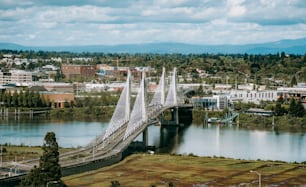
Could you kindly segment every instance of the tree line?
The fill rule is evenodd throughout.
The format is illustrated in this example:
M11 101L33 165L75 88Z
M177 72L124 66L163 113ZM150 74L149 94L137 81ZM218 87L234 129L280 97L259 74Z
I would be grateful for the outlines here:
M274 112L276 116L281 116L285 114L287 114L292 117L304 117L305 113L305 110L301 101L296 99L292 97L289 102L289 107L285 105L285 101L281 96L276 102Z
M299 82L306 82L306 55L285 54L284 52L273 54L267 54L263 55L259 54L210 54L206 53L200 54L138 54L116 53L82 53L60 52L34 51L26 51L0 50L0 59L5 54L18 54L25 58L38 58L38 64L32 64L28 69L38 68L50 63L60 67L62 63L84 64L88 65L105 64L112 66L126 66L130 67L143 66L148 66L153 67L157 70L157 74L161 73L163 66L168 70L170 70L177 66L178 75L183 76L183 81L188 82L186 78L187 74L192 74L192 82L221 83L225 83L226 81L225 77L229 77L228 82L234 86L235 80L239 83L244 83L245 81L270 86L278 86L278 81L274 80L284 80L285 83L289 85L293 77ZM70 61L68 60L74 57L79 57L92 58L92 61ZM197 69L205 70L205 72L213 76L203 77L199 77L198 75ZM63 62L51 61L51 57L58 57L62 58ZM155 76L154 73L150 76ZM58 79L61 79L60 74ZM215 74L216 76L212 78Z
M39 107L46 107L50 105L48 101L46 101L42 98L38 92L31 91L27 90L23 91L22 90L18 92L16 91L13 92L9 91L1 91L0 94L0 102L2 107L22 107L26 108Z

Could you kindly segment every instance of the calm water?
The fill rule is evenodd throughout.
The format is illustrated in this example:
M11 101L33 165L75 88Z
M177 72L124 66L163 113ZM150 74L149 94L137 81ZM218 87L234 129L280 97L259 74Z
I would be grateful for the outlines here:
M227 127L213 126L202 128L204 127L198 127L193 125L186 129L177 139L172 150L173 153L186 154L192 153L201 156L221 156L235 158L248 159L257 160L255 159L270 160L297 161L298 162L306 161L306 138L305 134L289 133L276 133L272 131L254 131L239 129L235 127Z
M53 122L41 120L38 120L34 122L19 122L15 121L9 122L0 121L0 144L9 143L15 145L22 145L20 144L29 145L42 145L44 137L46 133L51 131L55 132L58 144L62 147L74 147L83 146L87 144L92 140L98 135L106 130L108 123L94 122L66 121L59 121Z
M201 126L192 125L182 128L162 128L159 126L149 126L149 144L160 148L159 151L164 152L182 154L193 154L201 156L221 156L235 158L257 160L255 159L270 160L295 161L299 162L306 161L306 138L305 134L293 133L278 133L271 131L255 131L240 129L235 126L227 127L215 125L209 126ZM49 131L55 131L58 142L61 147L74 147L86 145L98 135L102 133L106 130L108 124L100 122L81 122L77 121L63 122L54 122L38 120L34 122L19 122L13 121L9 123L0 120L0 144L8 143L18 145L22 144L27 145L42 145L44 136ZM136 140L142 140L140 135Z

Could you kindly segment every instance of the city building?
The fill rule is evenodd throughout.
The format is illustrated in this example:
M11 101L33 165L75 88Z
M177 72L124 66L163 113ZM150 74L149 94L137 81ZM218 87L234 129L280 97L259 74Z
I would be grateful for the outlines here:
M277 88L278 96L279 97L283 97L285 99L289 100L290 98L294 98L301 101L305 109L306 109L306 84L304 83L299 83L297 86L293 87L283 87Z
M36 81L35 86L40 86L44 87L47 91L54 92L61 92L70 93L74 93L74 88L73 84L69 83L55 82L37 82ZM34 87L34 84L33 85Z
M75 101L74 93L70 93L56 92L50 92L46 91L48 92L40 92L41 96L45 99L44 100L51 102L51 107L54 108L64 108L72 106Z
M192 99L192 103L194 108L199 108L207 110L217 110L217 102L216 98L210 97L193 97Z
M251 90L231 90L230 93L230 97L233 102L240 101L245 103L252 102L259 105L260 101L276 101L277 99L278 92L275 90L265 90L261 91Z
M193 97L192 99L192 103L195 108L200 108L208 110L223 110L229 107L230 105L230 101L229 96L225 95L214 95L211 97Z
M297 99L306 100L306 87L305 83L303 84L301 83L294 87L283 87L277 88L278 95L279 97L281 96L285 99L291 99L289 98L293 97Z
M217 107L219 110L223 110L229 107L230 103L230 101L229 96L225 95L213 95L213 98L215 98L217 103Z
M106 64L98 64L97 63L96 68L98 71L98 75L105 76L110 76L114 75L114 67L112 66L110 66Z
M81 78L94 78L95 76L96 70L96 66L92 65L77 65L67 64L63 64L61 68L62 73L64 74L66 79Z
M27 86L34 81L32 79L32 74L33 73L22 70L11 70L8 72L0 72L0 84L3 85L14 84L18 86Z

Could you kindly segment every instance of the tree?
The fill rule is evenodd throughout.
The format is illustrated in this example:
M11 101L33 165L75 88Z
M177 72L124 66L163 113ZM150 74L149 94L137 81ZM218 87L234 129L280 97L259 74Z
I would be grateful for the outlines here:
M32 91L30 91L27 98L28 107L33 107L33 102L34 92Z
M305 113L305 110L302 103L299 101L297 101L293 98L291 98L289 105L288 113L292 116L295 117L303 117Z
M111 183L110 187L120 187L120 183L117 181L111 181Z
M61 169L59 163L59 157L58 144L56 140L55 133L53 132L48 132L45 137L44 140L45 141L43 147L42 146L43 151L43 155L41 156L40 161L41 175L43 175L45 180L45 182L50 181L60 181L61 175Z
M295 75L294 75L291 80L290 85L292 87L296 85L297 85L297 81Z
M25 186L44 186L50 181L57 181L57 186L66 186L61 179L61 169L59 163L59 157L58 144L56 140L55 133L53 132L48 132L45 136L44 141L43 148L42 146L43 151L43 155L40 158L39 165L38 169L35 165L34 167L25 178L20 185Z
M296 102L294 98L292 97L290 100L288 112L290 116L295 116L296 110Z
M11 105L12 95L11 97L11 92L10 91L6 93L6 97L7 101L6 104L7 102L6 106L10 107Z
M12 100L12 105L13 107L17 107L18 105L18 95L16 91L13 93Z
M28 105L28 101L27 101L29 93L29 92L27 89L26 91L23 95L22 101L22 105L23 107L27 107Z
M198 89L197 91L197 95L200 96L204 95L203 94L203 88L202 84L201 84Z
M282 107L282 105L284 101L283 97L281 97L277 99L275 107L274 112L276 116L280 116L284 115L284 114L286 111L284 107Z
M33 169L31 169L30 173L27 175L25 179L21 182L21 186L32 186L36 187L44 185L43 184L43 183L40 173L40 168L37 168L36 164Z
M23 100L24 94L22 90L19 94L18 99L18 105L19 107L23 106Z
M305 110L302 103L299 101L296 103L296 112L295 116L298 117L303 117L305 113Z

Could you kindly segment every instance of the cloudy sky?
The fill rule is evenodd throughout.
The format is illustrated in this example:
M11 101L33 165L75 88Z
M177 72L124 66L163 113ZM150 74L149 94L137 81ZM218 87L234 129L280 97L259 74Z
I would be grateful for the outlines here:
M0 42L11 42L24 45L41 46L78 45L87 45L100 44L109 45L133 43L166 42L179 42L195 44L235 44L258 43L288 39L306 38L306 0L300 0L0 0Z

